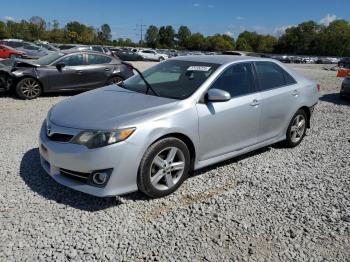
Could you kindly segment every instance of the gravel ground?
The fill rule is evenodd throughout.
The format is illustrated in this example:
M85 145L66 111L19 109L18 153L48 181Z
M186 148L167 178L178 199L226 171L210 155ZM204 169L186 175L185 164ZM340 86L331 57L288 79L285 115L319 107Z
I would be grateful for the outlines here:
M41 123L50 107L69 96L47 96L31 101L22 101L10 96L0 96L0 174L3 181L0 185L0 261L82 261L106 260L119 261L277 261L350 261L350 134L350 103L337 99L341 79L335 78L335 72L322 71L319 65L292 65L296 70L321 83L322 97L313 117L312 126L301 145L293 149L286 149L274 145L199 171L192 175L177 192L167 198L151 200L136 192L122 197L101 199L70 190L54 182L40 167L37 143L37 137ZM143 70L150 63L135 63Z

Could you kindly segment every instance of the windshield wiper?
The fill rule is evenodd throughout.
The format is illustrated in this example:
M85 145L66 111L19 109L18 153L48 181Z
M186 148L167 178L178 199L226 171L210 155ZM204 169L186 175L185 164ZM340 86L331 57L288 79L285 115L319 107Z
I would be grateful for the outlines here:
M160 95L156 92L145 78L141 72L131 64L123 61L121 61L121 63L129 67L130 67L138 73L146 85L147 89L146 88L146 93L147 95L149 90L150 90L157 96L158 96Z

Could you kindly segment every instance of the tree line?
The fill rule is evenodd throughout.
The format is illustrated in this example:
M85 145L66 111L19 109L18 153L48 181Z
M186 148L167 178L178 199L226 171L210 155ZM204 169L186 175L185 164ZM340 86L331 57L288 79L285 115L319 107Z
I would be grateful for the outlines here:
M154 48L158 48L181 49L203 51L221 51L236 50L260 53L279 53L294 54L317 55L350 56L350 24L345 20L336 20L327 25L318 24L314 21L307 21L286 29L284 33L279 37L267 34L260 34L256 32L245 31L239 34L237 39L225 34L217 34L210 36L205 36L198 32L193 32L186 26L180 26L177 31L171 25L158 27L154 25L149 26L146 32L144 41L136 43L129 38L124 38L112 39L111 27L107 24L103 24L100 28L96 28L74 21L67 23L65 26L61 27L58 21L46 22L42 17L34 16L28 20L14 21L9 20L5 22L0 21L0 39L7 38L16 38L28 41L43 40L55 43L98 44L120 46L140 46Z

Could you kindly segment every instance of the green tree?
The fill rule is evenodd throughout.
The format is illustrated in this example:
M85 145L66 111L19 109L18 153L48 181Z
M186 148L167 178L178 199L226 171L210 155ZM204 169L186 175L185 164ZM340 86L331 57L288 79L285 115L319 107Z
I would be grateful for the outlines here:
M165 26L167 27L162 26L159 30L159 42L162 48L172 48L174 47L175 39L174 41L175 35L175 31L172 26Z
M44 19L38 16L34 16L29 19L29 24L28 24L25 22L23 23L27 25L31 35L30 38L32 38L36 40L40 39L44 34L46 29L46 23Z
M111 30L110 26L107 24L103 24L101 27L102 39L105 41L103 42L108 42L110 41L112 37Z
M229 36L225 35L215 34L217 35L207 37L207 46L208 50L213 51L222 51L233 50L235 46L235 44L234 39Z
M178 30L178 31L177 35L178 43L181 48L188 49L190 44L191 33L190 29L186 26L180 26Z
M191 35L188 49L193 50L205 50L207 47L206 38L200 33L195 33Z
M152 25L148 27L145 37L146 44L148 47L155 48L158 46L159 32L157 27L153 25Z
M6 24L4 22L0 21L0 39L4 38L8 38L9 36L6 26Z
M276 50L281 53L300 54L312 54L314 50L314 46L315 40L320 28L320 25L313 21L309 21L302 23L297 26L286 29L285 33L279 38Z
M320 34L322 42L316 41L315 45L324 45L319 47L320 51L321 49L322 54L339 56L350 56L350 26L348 22L344 20L336 20L331 22L328 27L324 28Z

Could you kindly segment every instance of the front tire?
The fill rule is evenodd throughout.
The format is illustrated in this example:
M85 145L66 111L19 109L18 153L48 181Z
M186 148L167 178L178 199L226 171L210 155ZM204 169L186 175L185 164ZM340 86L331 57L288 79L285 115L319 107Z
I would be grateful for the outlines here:
M36 79L32 78L24 78L18 82L15 89L16 93L17 94L19 98L29 100L34 99L40 96L42 92L42 89L40 84Z
M153 198L162 197L170 194L177 190L188 176L190 168L190 153L185 143L182 141L176 138L169 137L156 142L149 147L145 153L141 161L138 174L138 187L140 191Z
M285 145L288 147L295 147L301 143L306 134L307 124L308 119L306 114L305 111L300 109L296 112L291 121L288 127L286 135Z

